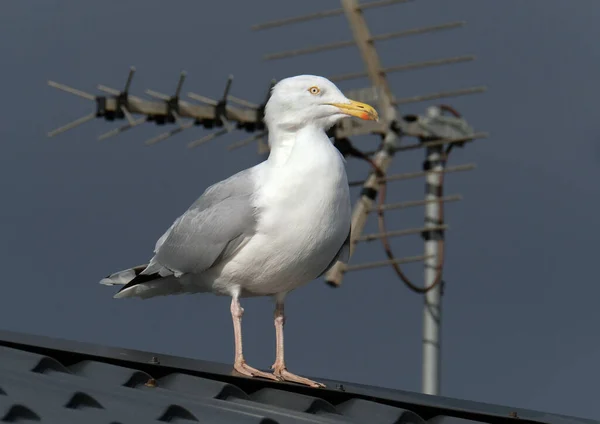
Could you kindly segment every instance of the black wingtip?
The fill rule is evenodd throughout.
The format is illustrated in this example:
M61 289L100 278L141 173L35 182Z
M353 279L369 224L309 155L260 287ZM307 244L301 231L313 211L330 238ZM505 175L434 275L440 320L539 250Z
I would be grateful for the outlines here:
M161 278L161 276L157 273L153 273L155 274L140 274L135 277L129 282L120 289L117 293L119 293L129 288L146 282L155 280Z

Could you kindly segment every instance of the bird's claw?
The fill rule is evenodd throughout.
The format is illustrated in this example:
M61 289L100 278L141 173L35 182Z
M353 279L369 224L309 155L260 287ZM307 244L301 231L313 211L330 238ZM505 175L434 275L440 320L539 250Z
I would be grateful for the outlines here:
M276 381L279 381L279 378L274 375L274 374L261 371L246 364L246 362L242 360L243 361L237 361L234 365L234 369L239 373L248 377L260 377Z
M327 387L323 384L309 379L304 377L299 376L288 371L285 366L273 365L272 369L274 369L274 376L278 378L279 380L284 381L292 382L309 386L315 388L323 388Z
M273 373L264 372L250 366L243 360L235 362L234 367L235 371L247 377L260 377L275 381L286 381L305 385L316 388L322 388L326 387L324 384L299 376L288 371L285 366L273 365Z

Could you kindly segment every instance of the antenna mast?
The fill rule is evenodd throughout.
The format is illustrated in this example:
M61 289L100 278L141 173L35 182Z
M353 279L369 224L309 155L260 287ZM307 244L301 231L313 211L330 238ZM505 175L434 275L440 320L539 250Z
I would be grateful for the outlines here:
M266 55L267 60L278 59L357 45L367 71L330 77L333 82L368 77L372 85L352 93L349 97L368 102L378 101L381 121L377 131L372 125L359 122L335 127L332 134L338 146L345 146L346 153L368 160L374 169L365 181L350 184L354 186L362 185L362 191L353 209L351 241L351 256L359 242L381 239L389 260L349 266L339 260L325 276L326 282L334 287L340 286L346 272L392 265L401 279L415 292L424 294L423 327L423 359L422 392L429 394L439 395L441 362L440 347L443 247L444 232L447 228L443 220L442 206L444 202L459 200L460 196L442 196L444 173L474 169L474 164L448 168L444 166L452 146L487 136L475 133L457 113L450 117L442 116L443 108L430 107L425 116L408 115L398 120L397 105L481 92L486 88L478 87L395 100L386 73L412 70L471 61L474 56L460 56L383 68L374 42L396 38L446 30L463 26L465 22L456 22L372 36L363 15L364 10L400 3L406 3L411 0L380 0L362 4L355 0L340 0L342 8L293 18L289 18L254 26L255 30L266 29L321 18L344 15L349 23L354 40L327 44ZM386 182L420 177L426 176L425 200L390 204L383 203ZM383 211L421 205L425 206L425 227L398 231L385 231ZM396 152L425 147L426 155L423 172L394 175L385 175ZM389 237L403 236L420 233L424 240L424 254L395 260L388 241ZM369 155L359 151L352 146L347 137L378 133L382 138L381 148ZM398 265L416 261L424 261L424 287L415 286L403 273ZM378 212L380 233L363 235L364 228L370 212ZM418 137L419 144L399 147L401 139L407 136ZM379 194L379 205L375 204Z

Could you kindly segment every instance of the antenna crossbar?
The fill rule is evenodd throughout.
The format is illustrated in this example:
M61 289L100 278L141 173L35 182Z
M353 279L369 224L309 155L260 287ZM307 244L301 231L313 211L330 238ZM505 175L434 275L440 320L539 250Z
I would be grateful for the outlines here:
M415 28L407 30L392 32L371 36L370 42L383 41L410 36L425 34L445 30L453 29L461 27L465 25L466 21L457 21L448 23L430 26ZM264 55L263 60L273 60L326 51L353 46L356 44L354 40L347 40L343 41L330 43L304 48L291 50Z
M307 21L342 15L344 14L345 9L341 8L342 9L337 9L322 11L300 16L281 19L255 25L250 28L253 30L263 30ZM357 11L370 9L387 6L400 3L406 3L413 0L379 0L368 3L361 4L356 6Z
M431 256L423 255L419 255L417 256L406 257L398 259L390 260L377 261L354 265L345 265L343 271L345 273L355 271L375 268L388 266L392 264L400 265L401 264L405 264L424 261L425 260L431 258Z

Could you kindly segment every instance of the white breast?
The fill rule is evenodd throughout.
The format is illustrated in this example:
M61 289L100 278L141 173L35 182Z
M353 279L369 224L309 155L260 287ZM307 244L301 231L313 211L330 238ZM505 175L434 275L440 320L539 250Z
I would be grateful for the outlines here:
M245 269L244 278L240 281L243 288L256 294L273 294L291 290L316 278L334 258L347 236L350 228L351 210L348 183L342 156L322 131L320 133L304 132L299 135L285 162L263 167L260 177L260 191L255 201L259 211L257 233L230 263L223 270L223 278L228 270L235 273L235 269Z

